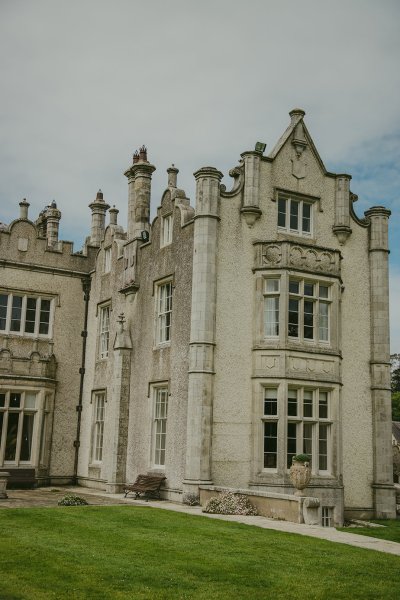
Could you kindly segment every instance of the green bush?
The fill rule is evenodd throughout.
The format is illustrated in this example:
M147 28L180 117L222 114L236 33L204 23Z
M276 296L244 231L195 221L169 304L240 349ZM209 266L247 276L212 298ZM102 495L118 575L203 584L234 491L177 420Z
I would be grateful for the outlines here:
M58 503L59 506L77 506L88 505L88 502L83 498L77 495L73 494L66 494Z

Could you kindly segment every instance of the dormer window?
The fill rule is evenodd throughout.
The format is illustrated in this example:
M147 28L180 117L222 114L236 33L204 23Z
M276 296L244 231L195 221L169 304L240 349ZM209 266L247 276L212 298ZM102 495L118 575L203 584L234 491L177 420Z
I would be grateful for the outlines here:
M161 247L171 244L172 240L172 231L173 221L172 214L170 214L162 218L161 235Z
M311 237L313 228L312 209L312 203L305 200L284 195L279 195L278 200L278 230L283 230L289 233Z

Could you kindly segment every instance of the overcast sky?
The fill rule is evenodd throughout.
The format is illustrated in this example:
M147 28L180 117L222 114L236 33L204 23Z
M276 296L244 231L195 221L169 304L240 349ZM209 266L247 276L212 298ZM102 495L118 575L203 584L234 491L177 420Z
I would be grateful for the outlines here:
M120 209L119 221L125 225L127 208L127 184L123 172L131 162L131 153L143 143L149 147L149 159L158 167L153 177L153 212L166 185L166 168L173 162L180 170L178 182L194 203L194 171L203 165L214 165L227 174L244 150L253 149L256 141L266 142L268 154L289 122L288 111L297 106L306 110L306 123L328 170L352 173L352 191L360 196L356 208L360 216L370 205L383 204L391 209L391 318L392 352L400 352L400 213L399 204L400 174L400 133L399 110L400 86L400 2L396 0L301 0L228 0L150 0L145 1L59 0L0 0L0 220L7 223L18 216L18 202L25 196L31 204L31 219L54 198L63 214L60 238L74 240L78 251L91 225L88 205L101 187L106 201Z

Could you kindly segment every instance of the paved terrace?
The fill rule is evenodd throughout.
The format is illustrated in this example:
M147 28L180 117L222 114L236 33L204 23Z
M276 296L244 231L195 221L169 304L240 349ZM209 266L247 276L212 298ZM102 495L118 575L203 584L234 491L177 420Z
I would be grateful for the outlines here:
M201 508L178 504L163 500L157 501L134 500L131 496L125 499L123 494L106 494L102 491L81 487L55 488L50 487L31 490L7 490L8 499L0 499L0 509L44 507L56 507L59 499L67 493L74 493L86 499L90 505L106 506L115 505L132 505L150 507L211 518L242 523L253 526L328 540L329 541L392 554L400 556L400 544L395 542L380 540L376 538L339 531L334 528L328 528L275 520L259 516L219 515L202 513Z

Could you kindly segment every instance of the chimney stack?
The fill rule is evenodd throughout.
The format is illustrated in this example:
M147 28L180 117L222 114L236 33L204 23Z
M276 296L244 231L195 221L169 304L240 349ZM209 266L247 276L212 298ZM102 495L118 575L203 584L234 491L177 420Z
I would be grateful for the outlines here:
M156 167L147 161L147 148L143 145L139 150L134 153L132 166L124 173L128 180L128 240L140 238L142 231L149 231L150 204L151 190L151 182L152 174Z
M47 208L45 215L46 223L46 231L47 243L48 247L54 247L58 243L59 223L61 216L61 212L57 208L56 202L53 200L51 204Z
M105 226L105 217L106 211L110 208L108 204L105 203L101 189L97 193L96 198L89 206L92 212L91 230L90 243L93 246L100 246L101 242L104 238Z
M20 219L23 219L27 220L28 218L28 209L30 205L27 201L25 197L19 204L20 208Z

